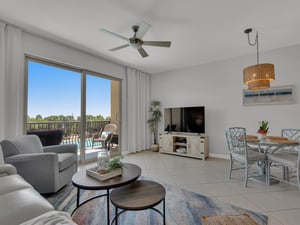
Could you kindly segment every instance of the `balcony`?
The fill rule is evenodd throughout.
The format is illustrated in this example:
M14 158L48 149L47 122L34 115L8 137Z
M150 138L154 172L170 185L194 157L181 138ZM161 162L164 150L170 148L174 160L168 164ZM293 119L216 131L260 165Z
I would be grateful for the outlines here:
M62 144L77 144L79 148L80 146L80 121L50 121L46 122L42 121L44 122L27 122L26 132L42 131L61 130L63 131L63 139L61 143ZM97 149L98 148L102 148L101 143L97 142L92 145L92 139L94 134L101 131L101 130L105 125L110 123L110 121L108 120L102 120L96 121L88 121L86 122L85 137L85 146L86 150L92 150L93 148Z

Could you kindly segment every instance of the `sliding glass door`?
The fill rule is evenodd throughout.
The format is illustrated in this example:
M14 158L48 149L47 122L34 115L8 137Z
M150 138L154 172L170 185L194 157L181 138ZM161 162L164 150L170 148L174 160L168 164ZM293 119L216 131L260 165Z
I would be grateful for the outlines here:
M87 133L86 142L86 158L94 158L99 150L104 148L102 140L102 130L104 129L105 125L110 123L111 113L111 81L107 79L94 75L86 74L85 79L86 77L86 109L86 129Z
M113 123L119 126L118 120L116 115L119 115L119 86L120 81L112 80L99 74L86 71L62 65L30 58L27 58L26 62L27 70L27 108L26 133L34 133L38 135L42 132L49 131L53 133L54 130L59 130L63 132L62 140L60 144L77 144L79 148L79 157L82 162L96 158L98 150L104 148L103 144L97 140L106 124ZM115 140L115 146L118 146L118 141ZM114 115L114 120L112 120L112 112ZM117 138L119 134L115 134Z

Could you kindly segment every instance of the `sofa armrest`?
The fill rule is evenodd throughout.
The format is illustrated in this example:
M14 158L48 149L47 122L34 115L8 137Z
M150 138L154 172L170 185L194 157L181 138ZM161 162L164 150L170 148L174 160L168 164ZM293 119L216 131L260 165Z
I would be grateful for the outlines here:
M47 146L43 147L44 151L44 152L48 152L49 154L49 152L60 153L72 153L77 154L78 148L79 147L75 144L67 144L65 145L57 145Z
M35 166L34 163L38 163L39 164L43 162L44 161L51 161L55 163L55 160L58 164L58 157L56 153L52 153L51 152L47 153L39 153L21 154L15 155L7 157L6 156L5 162L13 164L20 163L33 164L31 165Z
M10 164L4 164L0 165L0 176L6 175L10 175L18 173L17 172L16 168L12 165Z
M22 154L10 156L5 159L6 162L13 164L17 168L18 174L24 178L28 182L37 190L41 193L47 193L47 191L42 191L49 187L55 187L59 186L59 168L58 155L55 153L32 153L30 154Z

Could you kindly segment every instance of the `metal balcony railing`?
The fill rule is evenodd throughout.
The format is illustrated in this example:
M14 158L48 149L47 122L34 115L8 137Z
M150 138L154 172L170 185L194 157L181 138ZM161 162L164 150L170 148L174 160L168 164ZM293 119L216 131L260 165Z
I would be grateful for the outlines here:
M64 135L63 138L62 144L74 144L74 143L79 145L80 141L80 132L81 134L80 127L80 121L50 121L46 122L42 121L44 122L27 122L26 129L27 132L38 131L60 130L62 130ZM92 138L93 134L94 134L100 131L105 125L110 123L110 121L108 120L100 120L98 121L94 120L96 121L90 121L86 122L85 134L86 142L85 144L87 148L91 146Z

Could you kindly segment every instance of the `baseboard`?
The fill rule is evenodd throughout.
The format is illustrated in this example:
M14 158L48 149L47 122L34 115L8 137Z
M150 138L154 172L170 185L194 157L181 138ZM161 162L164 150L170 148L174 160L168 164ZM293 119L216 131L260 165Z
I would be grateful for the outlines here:
M230 159L230 156L228 154L214 153L209 153L209 157L215 158L226 159Z

